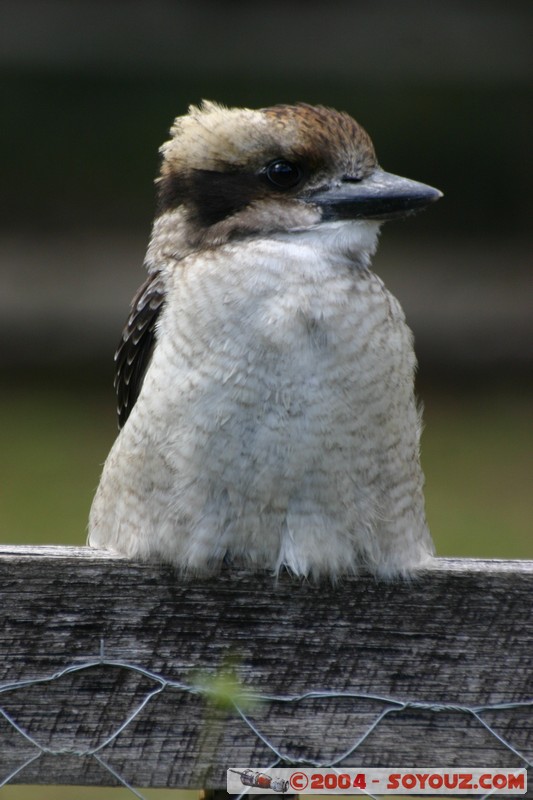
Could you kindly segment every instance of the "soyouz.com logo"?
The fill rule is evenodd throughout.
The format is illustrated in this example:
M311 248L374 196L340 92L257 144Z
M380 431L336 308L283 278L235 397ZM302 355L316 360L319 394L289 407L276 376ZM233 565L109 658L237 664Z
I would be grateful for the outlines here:
M489 791L491 795L524 795L527 790L527 774L525 769L435 768L346 769L340 768L318 769L274 768L263 771L250 768L230 768L227 772L227 791L231 794L241 794L246 788L253 793L282 794L291 793L314 794L340 794L363 795L373 794L430 795L486 795Z

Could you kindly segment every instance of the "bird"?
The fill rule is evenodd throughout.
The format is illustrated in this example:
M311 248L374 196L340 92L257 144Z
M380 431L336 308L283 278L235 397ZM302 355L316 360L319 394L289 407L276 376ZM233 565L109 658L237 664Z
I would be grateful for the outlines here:
M442 197L440 190L390 173L380 167L369 135L350 114L317 104L281 104L259 109L229 107L204 100L176 119L162 148L157 187L157 209L145 261L148 277L135 296L115 358L119 432L106 460L90 512L88 544L140 560L172 564L182 575L213 575L225 567L290 574L311 580L369 573L381 579L405 578L431 561L434 550L425 515L420 448L421 416L414 389L416 362L412 336L400 305L370 266L383 222L412 215Z

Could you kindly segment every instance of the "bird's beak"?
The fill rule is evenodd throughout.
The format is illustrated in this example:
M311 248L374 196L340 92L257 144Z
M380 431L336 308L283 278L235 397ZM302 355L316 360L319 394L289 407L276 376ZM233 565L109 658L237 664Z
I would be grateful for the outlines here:
M358 219L367 219L384 220L403 217L415 213L440 198L442 194L439 190L424 184L391 174L378 168L362 180L346 178L333 186L316 190L301 198L304 202L319 206L322 211L322 221Z

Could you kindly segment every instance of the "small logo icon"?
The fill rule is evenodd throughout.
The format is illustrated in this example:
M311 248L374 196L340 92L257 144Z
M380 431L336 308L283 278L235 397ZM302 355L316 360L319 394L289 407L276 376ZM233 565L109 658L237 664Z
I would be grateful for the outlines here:
M242 785L251 787L270 790L277 793L286 794L289 788L289 781L281 778L272 777L265 773L255 771L248 769L242 771L231 769L229 771L239 775Z

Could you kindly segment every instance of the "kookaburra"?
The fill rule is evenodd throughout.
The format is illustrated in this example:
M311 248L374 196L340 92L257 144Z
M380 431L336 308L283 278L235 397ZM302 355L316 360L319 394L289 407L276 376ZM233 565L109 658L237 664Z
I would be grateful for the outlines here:
M413 389L415 362L412 339L399 304L369 267L382 222L411 214L441 197L437 189L384 172L378 165L370 137L349 115L322 106L282 105L256 110L228 108L207 101L176 120L162 149L161 171L157 180L159 204L146 259L149 278L136 294L115 360L120 432L106 461L90 515L89 544L140 559L157 559L192 573L213 572L224 561L259 570L287 570L299 576L336 576L364 569L383 577L408 574L431 557L432 545L425 518L422 474L419 458L420 420Z

